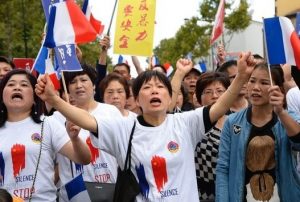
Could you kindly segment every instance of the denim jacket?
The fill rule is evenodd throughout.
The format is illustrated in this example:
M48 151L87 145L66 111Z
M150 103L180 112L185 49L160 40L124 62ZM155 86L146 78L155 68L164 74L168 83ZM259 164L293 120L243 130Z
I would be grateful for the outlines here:
M250 130L252 126L247 120L247 110L251 110L251 108L247 108L237 113L230 115L227 119L224 125L221 136L221 140L219 148L219 155L216 170L216 202L240 202L244 201L245 173L245 158L248 139L250 134ZM300 202L300 178L296 168L296 159L293 154L293 150L300 151L300 144L292 142L288 137L285 129L279 119L276 124L271 128L275 137L275 150L276 172L276 181L278 188L278 192L281 202ZM300 117L296 117L295 113L288 113L299 123Z

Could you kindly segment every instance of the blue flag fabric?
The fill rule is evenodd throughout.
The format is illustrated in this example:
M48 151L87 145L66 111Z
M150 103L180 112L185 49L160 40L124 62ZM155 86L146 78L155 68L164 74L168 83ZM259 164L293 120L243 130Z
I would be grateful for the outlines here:
M58 66L58 71L82 71L81 65L80 64L76 55L76 49L74 44L67 44L69 45L65 45L59 46L54 48Z
M41 0L42 2L42 4L46 20L47 23L49 19L50 8L51 4L51 0ZM56 3L64 1L65 0L54 0L53 3L53 4Z

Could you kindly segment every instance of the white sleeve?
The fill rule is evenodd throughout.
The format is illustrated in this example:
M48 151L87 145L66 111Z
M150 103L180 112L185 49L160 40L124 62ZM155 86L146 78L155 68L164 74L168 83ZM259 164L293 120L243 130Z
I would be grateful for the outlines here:
M191 140L191 142L195 148L198 142L202 139L205 134L205 122L203 114L203 111L204 107L201 107L194 110L186 112L181 113L177 113L173 116L178 116L181 118L178 120L184 122L187 127L188 130L190 130L186 133L185 134L189 135L189 137Z
M96 122L97 120L98 130L98 139L95 135L91 134L91 136L92 144L96 147L114 156L118 161L118 163L123 161L124 153L125 155L127 151L129 138L130 134L134 121L134 119L132 118L121 117L117 118L107 118L99 116L95 116Z
M287 92L286 98L287 102L287 106L290 111L293 111L297 113L300 113L300 89L299 91L298 87L295 87L291 89Z
M65 127L54 118L50 116L45 118L44 129L44 138L47 138L49 143L51 144L52 148L56 154L57 153L58 153L65 144L70 141L70 139Z

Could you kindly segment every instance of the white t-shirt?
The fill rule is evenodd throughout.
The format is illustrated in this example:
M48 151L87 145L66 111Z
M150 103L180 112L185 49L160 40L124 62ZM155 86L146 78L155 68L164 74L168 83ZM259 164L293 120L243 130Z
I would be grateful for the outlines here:
M77 176L82 172L84 181L94 182L115 183L117 176L117 168L118 166L115 157L103 151L92 146L90 138L90 132L86 130L81 129L79 133L79 137L85 142L87 143L90 149L92 156L92 160L90 164L86 165L81 165L70 161L69 159L62 155L58 154L57 159L59 170L59 175L62 186L68 182L73 178ZM95 116L111 117L113 118L122 116L118 109L114 106L102 103L98 103L97 107L89 113ZM56 113L55 116L60 117Z
M201 140L205 133L205 125L203 117L203 108L199 108L195 110L183 113L169 114L161 125L156 127L148 127L141 125L137 120L132 142L131 165L131 169L140 185L141 193L137 197L137 201L182 201L197 202L199 201L197 188L194 158L194 150L197 143ZM134 123L133 119L124 118L114 119L109 119L102 116L95 116L98 123L98 131L99 139L91 135L93 144L97 145L104 150L116 157L119 164L123 170L125 161L130 133Z
M1 141L0 148L0 187L8 190L12 195L25 199L30 196L30 191L33 182L40 149L41 131L41 125L34 122L31 117L29 117L21 121L15 122L6 122L3 127L0 128L0 137ZM70 140L64 127L54 119L51 117L46 117L44 127L42 146L42 151L35 184L35 189L31 199L38 202L42 201L53 202L56 200L56 188L54 184L54 156Z
M300 91L298 87L299 86L297 86L292 88L287 92L286 96L287 104L288 109L297 113L300 113Z

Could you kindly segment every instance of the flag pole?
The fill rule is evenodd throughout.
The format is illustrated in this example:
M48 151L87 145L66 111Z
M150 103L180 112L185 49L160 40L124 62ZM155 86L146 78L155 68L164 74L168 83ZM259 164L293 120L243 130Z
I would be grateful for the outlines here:
M114 15L118 0L115 0L115 2L111 17L110 22L107 33L107 37L108 36L110 35L110 31L113 19Z
M69 97L67 89L64 75L64 71L61 71L62 81L63 87L65 94L66 102L70 103Z
M265 46L267 46L265 33L265 29L264 18L262 18L263 20L263 42L264 46L263 46L265 54L266 53L265 57L267 62L268 70L270 81L271 86L273 86L273 84L271 72L269 61L268 54L268 48Z

